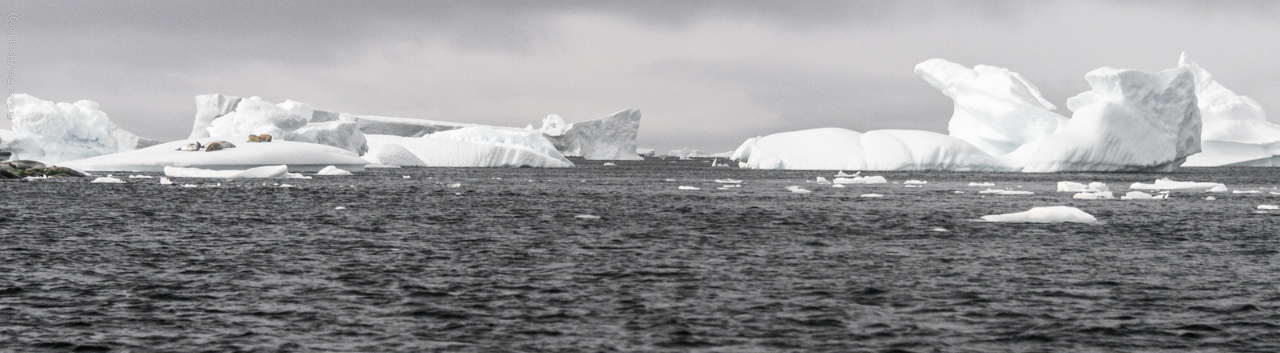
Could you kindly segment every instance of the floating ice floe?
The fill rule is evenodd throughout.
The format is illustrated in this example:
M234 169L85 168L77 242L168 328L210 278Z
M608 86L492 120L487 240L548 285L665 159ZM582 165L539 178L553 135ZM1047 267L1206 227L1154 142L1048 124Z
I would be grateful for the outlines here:
M1206 190L1206 192L1223 193L1228 192L1228 188L1224 185L1218 185Z
M738 184L742 183L742 180L730 179L717 179L713 182L724 184ZM673 180L668 180L671 181L675 181Z
M799 186L788 186L785 188L793 193L807 194L813 192L810 190L804 189Z
M1109 189L1104 183L1098 182L1092 182L1088 184L1077 183L1068 181L1061 181L1057 183L1057 192L1100 192L1109 191Z
M161 177L159 183L162 185L172 185L174 184L171 180L166 177Z
M833 177L841 178L839 177L854 177L860 175L860 171L853 174L849 174L845 173L842 169Z
M11 160L34 160L49 164L59 164L63 162L132 150L154 144L155 141L144 139L117 127L100 108L98 103L88 100L82 100L72 103L44 101L27 94L18 93L9 95L7 102L13 131L0 129L0 151L12 152Z
M1220 183L1202 182L1192 182L1174 181L1167 178L1161 178L1150 184L1142 183L1134 183L1130 185L1130 189L1149 190L1176 190L1199 189L1208 189L1220 186L1225 187L1225 185Z
M915 180L908 180L903 182L904 185L923 185L927 184L927 181Z
M1115 198L1113 193L1109 191L1094 191L1092 192L1082 192L1072 195L1073 199L1086 199L1090 200L1107 199L1113 199Z
M860 195L860 197L865 198L881 198L885 196L881 194L870 193L868 194L864 194Z
M105 177L99 177L90 182L94 183L124 183L126 182L122 180L114 177L111 175L109 175Z
M1259 210L1280 210L1280 206L1274 205L1258 205L1256 208Z
M985 194L1008 195L1031 195L1035 192L1026 191L1010 190L1006 190L989 189L977 192L980 194Z
M847 187L843 184L832 184L832 187L835 188L844 188Z
M154 177L146 175L129 175L128 178L131 179L153 179Z
M1261 191L1255 190L1232 190L1231 192L1234 194L1261 194Z
M990 222L1011 222L1034 223L1061 223L1065 222L1086 223L1093 223L1098 221L1095 217L1077 208L1066 206L1049 206L1047 207L1034 207L1028 211L1014 213L982 216L982 220Z
M991 187L996 185L995 183L985 182L970 182L967 186L974 187Z
M1167 194L1157 195L1154 196L1150 194L1144 192L1138 191L1130 191L1121 197L1122 200L1161 200L1169 198Z
M685 186L681 185L683 186L678 186L678 189L681 190L701 190L700 188L691 186Z
M596 220L602 218L599 216L588 214L580 214L575 216L576 219L592 220Z
M288 165L292 172L315 172L326 166L334 165L347 170L362 171L367 162L352 152L331 146L309 143L285 141L277 141L266 143L235 143L237 147L209 152L201 151L178 151L190 141L174 141L132 151L100 156L61 163L62 166L84 171L115 171L160 172L166 167L181 167L224 170L231 169L244 169L266 166ZM205 144L216 140L210 139L196 140Z
M887 184L887 180L882 176L854 176L856 177L849 178L841 177L835 178L832 182L836 184Z
M344 210L347 208L342 206L338 206L334 208L336 209L334 210Z
M450 188L459 188L463 185L460 183L455 183L447 185Z
M353 173L336 167L331 165L326 167L322 169L316 173L317 175L332 176L349 176L353 175Z
M275 166L268 166L239 170L214 170L195 168L165 167L164 172L167 177L200 178L235 179L240 178L289 178L308 179L310 178L297 173L289 173L289 167L285 165L279 165Z
M1208 196L1204 198L1204 200L1211 201L1212 201L1217 199L1213 196Z
M602 166L617 166L617 164L610 162L605 162L607 163L603 163Z
M290 184L280 184L280 187L283 188L293 188L294 186Z

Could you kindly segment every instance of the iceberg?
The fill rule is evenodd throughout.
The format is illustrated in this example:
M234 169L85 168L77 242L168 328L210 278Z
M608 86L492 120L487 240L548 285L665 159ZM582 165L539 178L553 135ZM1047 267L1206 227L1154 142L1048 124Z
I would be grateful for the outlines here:
M406 160L410 163L421 163L426 166L437 167L527 167L554 168L572 167L573 163L560 154L550 142L538 132L508 130L476 126L443 131L420 137L407 137L387 135L366 135L367 140L373 150L377 151L378 164L395 165L399 164L388 164ZM408 151L416 160L410 159L395 147L389 145L396 145Z
M675 157L682 159L688 159L696 157L709 157L703 151L699 150L695 150L688 148L677 150L672 150L668 151L668 156Z
M1267 121L1264 111L1258 102L1248 97L1239 95L1219 84L1210 73L1205 70L1183 53L1179 60L1179 66L1188 70L1194 75L1197 99L1203 123L1202 142L1202 152L1188 157L1185 166L1280 166L1280 126Z
M915 73L954 101L954 110L948 126L949 135L970 143L991 156L1006 155L1023 145L1036 142L1052 134L1067 123L1067 118L1052 112L1056 107L1043 98L1037 87L1017 73L1003 68L984 65L978 65L970 69L943 59L930 59L915 66Z
M172 167L168 166L164 167L164 174L168 177L199 178L223 178L227 179L244 178L307 178L300 174L290 173L288 165L277 165L275 166L266 166L251 168L243 170L214 170L195 168Z
M267 134L278 140L313 143L338 147L360 155L367 152L368 146L354 116L339 114L335 118L333 113L317 110L308 104L290 100L277 104L272 104L255 97L245 99L214 94L196 96L197 111L190 140L211 137L232 140L242 139L249 135Z
M471 127L478 127L502 130L539 133L550 142L557 151L568 157L581 157L588 160L641 160L642 151L636 147L636 139L639 129L640 111L635 109L627 109L602 118L574 123L566 123L564 119L557 115L550 115L544 119L541 129L490 126L420 119L355 115L351 116L358 124L358 129L366 134L408 137L422 137L442 132Z
M375 144L368 154L362 157L372 164L383 166L424 166L428 165L406 148L398 144L392 143ZM376 135L366 135L366 137L371 136L378 136Z
M322 169L316 173L317 175L334 176L349 176L353 175L353 173L336 167L331 165L326 167Z
M1200 151L1201 120L1196 98L1194 76L1185 68L1170 69L1154 74L1131 70L1101 68L1087 73L1086 78L1093 90L1082 93L1069 99L1067 104L1073 115L1067 125L1059 132L1045 138L1030 156L1023 168L1024 172L1098 171L1173 171L1183 163L1188 156Z
M98 103L88 100L82 100L72 103L44 101L30 95L18 93L10 95L6 101L12 115L12 131L0 129L0 150L11 152L13 160L34 160L49 164L133 150L150 142L120 128L110 121L107 114L101 110Z
M1006 214L981 216L982 220L990 222L1012 222L1035 223L1061 223L1065 222L1086 223L1093 223L1098 221L1095 217L1075 207L1063 206L1050 206L1048 207L1034 207L1028 211Z
M903 130L875 130L865 133L839 128L821 128L780 133L748 139L736 149L730 159L743 162L743 168L760 169L822 170L872 170L883 171L904 170L1009 171L1013 169L965 141L949 136L927 131Z
M331 165L350 171L362 171L367 162L352 152L331 146L291 141L277 141L266 143L236 143L236 147L210 152L177 150L190 143L187 141L174 141L137 150L65 162L59 165L83 171L110 171L163 172L165 167L181 167L217 170L242 170L254 167L288 165L289 170L295 172L314 172ZM215 138L206 138L195 141L204 144L219 140Z
M1098 182L1092 182L1087 185L1082 183L1078 183L1067 181L1061 181L1057 183L1057 192L1106 192L1110 190L1104 183Z

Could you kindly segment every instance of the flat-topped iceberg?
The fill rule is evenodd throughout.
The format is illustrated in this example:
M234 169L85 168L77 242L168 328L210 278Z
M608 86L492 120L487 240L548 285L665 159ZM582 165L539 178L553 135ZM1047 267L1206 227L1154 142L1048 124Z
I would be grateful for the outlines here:
M193 141L174 141L132 151L65 162L58 165L84 171L115 171L162 172L167 167L196 168L214 170L243 170L256 167L286 165L291 172L315 172L331 165L350 171L362 171L367 162L352 152L331 146L309 143L286 141L276 141L265 143L242 142L244 138L234 141L236 147L208 152L203 150L185 151L179 149L195 141L205 145L220 139L204 138Z
M1179 61L1179 66L1190 71L1195 76L1197 100L1203 122L1202 143L1202 153L1190 156L1184 166L1280 166L1280 126L1267 121L1264 111L1258 102L1246 96L1238 95L1218 83L1213 76L1183 53Z
M533 132L538 133L551 142L553 147L565 157L582 157L589 160L638 160L642 159L637 153L636 143L641 115L640 110L628 109L597 119L572 123L567 123L562 117L552 114L543 119L542 127L536 130L531 126L524 128L491 126L420 119L372 116L352 115L362 132L371 135L382 135L406 137L420 137L463 128L475 127L499 130Z
M467 127L459 129L443 131L420 137L408 137L385 135L366 135L378 164L393 165L402 162L437 167L572 167L573 163L564 158L546 138L535 132L506 130L483 127ZM402 149L412 154L413 159L403 154Z
M117 127L100 108L98 103L88 100L82 100L72 103L44 101L30 95L18 93L10 95L6 101L12 114L12 131L0 130L0 150L11 152L13 160L34 160L50 164L131 150L154 143Z
M749 139L738 148L730 158L734 160L743 161L742 167L756 169L843 170L954 170L977 171L1008 171L1013 169L968 143L957 138L928 131L902 130L875 130L865 133L839 128L820 128L816 129L780 133Z

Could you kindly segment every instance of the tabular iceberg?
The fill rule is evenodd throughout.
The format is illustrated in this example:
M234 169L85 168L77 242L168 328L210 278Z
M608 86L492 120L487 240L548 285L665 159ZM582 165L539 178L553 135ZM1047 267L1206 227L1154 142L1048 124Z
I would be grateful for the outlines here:
M350 171L363 171L367 162L354 153L340 148L318 144L287 141L276 141L268 143L238 143L236 147L211 152L199 151L183 151L177 150L190 142L174 141L132 151L65 162L59 165L83 171L116 171L161 172L167 167L184 167L217 170L242 170L256 167L286 165L291 172L316 172L329 165ZM204 145L217 139L217 138L205 138L196 140Z
M531 131L539 133L548 140L563 155L569 157L582 157L589 160L638 160L642 159L637 153L636 143L641 115L640 110L631 109L618 112L603 118L573 123L567 123L562 117L553 114L545 118L540 129L491 126L419 119L354 115L360 130L368 135L385 135L407 137L421 137L437 133L471 127L478 127L501 130L516 131Z
M1189 157L1183 166L1280 166L1280 126L1267 121L1261 105L1249 97L1238 95L1218 83L1211 74L1202 68L1183 53L1179 61L1179 66L1188 70L1194 75L1197 99L1203 123L1202 144L1203 152Z
M467 127L454 130L443 131L420 137L409 137L371 134L367 136L371 149L375 151L376 158L369 158L379 164L396 165L401 162L436 167L572 167L573 163L564 158L546 138L536 132L507 130L484 127ZM401 149L409 151L413 158L403 155Z
M749 139L736 149L730 159L741 161L744 168L761 169L840 170L949 170L972 171L1010 171L1014 169L963 140L934 132L907 130L875 130L865 133L839 128L820 128L816 129L787 132Z
M8 108L13 111L12 131L0 130L0 150L12 152L11 160L35 160L50 164L125 151L134 150L148 141L117 127L100 108L98 103L88 100L82 100L72 103L44 101L27 94L12 94L7 100Z
M359 130L358 123L354 117L341 114L334 118L333 113L317 110L308 104L289 100L279 104L272 104L255 97L244 99L216 94L196 96L197 110L190 139L213 137L236 141L252 134L268 134L279 140L314 143L337 147L359 154L364 154L368 149L364 134Z

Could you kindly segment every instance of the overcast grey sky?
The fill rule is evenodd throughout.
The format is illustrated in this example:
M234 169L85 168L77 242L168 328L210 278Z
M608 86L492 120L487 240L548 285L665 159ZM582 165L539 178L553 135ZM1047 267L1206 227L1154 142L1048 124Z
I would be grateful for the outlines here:
M857 130L900 128L945 132L952 102L911 72L916 63L938 56L964 65L987 64L1016 70L1040 87L1049 101L1063 108L1066 98L1088 89L1082 75L1102 66L1157 71L1175 66L1184 50L1229 88L1260 101L1275 123L1280 115L1280 2L1076 1L662 1L57 1L6 1L0 11L17 14L16 85L5 86L50 101L94 100L120 126L145 137L167 140L183 139L190 131L196 94L256 95L274 103L292 98L331 111L512 126L537 125L546 114L560 114L570 122L598 118L629 107L643 111L639 145L663 150L690 147L710 152L729 151L751 136L817 127L842 127Z

